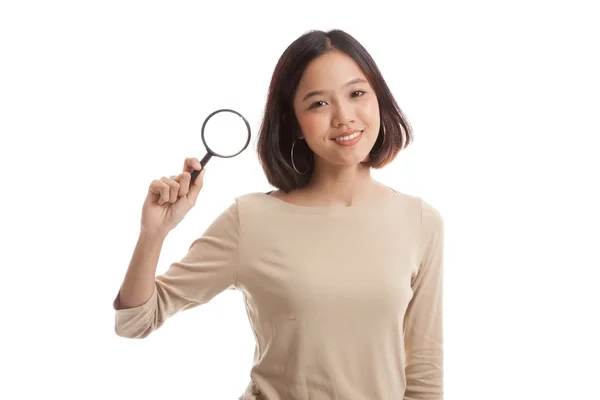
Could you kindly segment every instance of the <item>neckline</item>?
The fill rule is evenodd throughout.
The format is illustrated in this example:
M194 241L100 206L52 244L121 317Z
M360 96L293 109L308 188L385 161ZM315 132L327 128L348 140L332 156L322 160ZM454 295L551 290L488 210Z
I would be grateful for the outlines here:
M367 209L377 210L388 201L399 197L402 194L388 186L391 192L388 194L372 200L349 206L340 205L328 206L313 206L301 205L290 203L270 195L274 191L264 192L258 192L258 195L262 197L266 197L273 205L279 208L297 212L313 214L344 213L352 212Z

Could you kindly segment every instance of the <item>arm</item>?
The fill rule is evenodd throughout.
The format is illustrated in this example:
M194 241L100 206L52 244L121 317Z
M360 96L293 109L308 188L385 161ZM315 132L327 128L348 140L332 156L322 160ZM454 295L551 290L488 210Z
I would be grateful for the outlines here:
M407 388L405 393L404 400L443 400L443 271L444 229L443 220L439 212L428 203L422 202L422 209L420 243L420 250L421 260L418 273L411 281L413 296L407 310L404 327L404 336L407 360L406 367Z
M137 307L147 302L153 293L157 266L166 235L155 233L141 232L138 239L130 264L125 276L123 283L113 306L115 310L133 308Z
M153 331L161 327L167 318L178 312L206 303L218 294L235 285L238 262L239 224L237 202L222 213L208 228L203 235L191 244L187 253L180 261L172 263L164 274L154 278L156 266L163 240L155 238L139 242L122 287L113 304L115 312L115 331L120 337L135 338L145 338Z

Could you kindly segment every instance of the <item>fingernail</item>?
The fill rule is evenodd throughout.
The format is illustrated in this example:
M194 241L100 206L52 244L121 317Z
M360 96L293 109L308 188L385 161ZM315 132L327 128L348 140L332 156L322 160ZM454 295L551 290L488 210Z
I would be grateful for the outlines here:
M197 170L201 170L202 168L201 164L200 163L196 163L196 168Z

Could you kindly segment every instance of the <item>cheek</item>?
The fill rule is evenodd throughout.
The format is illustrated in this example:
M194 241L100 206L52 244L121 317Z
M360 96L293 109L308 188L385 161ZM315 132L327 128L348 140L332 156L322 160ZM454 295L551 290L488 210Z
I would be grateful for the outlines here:
M327 120L324 116L316 113L301 115L297 117L300 127L304 136L313 136L322 134L323 130L326 129L327 124Z
M361 108L361 119L366 123L374 127L378 127L379 123L380 115L378 101L375 99L365 102Z

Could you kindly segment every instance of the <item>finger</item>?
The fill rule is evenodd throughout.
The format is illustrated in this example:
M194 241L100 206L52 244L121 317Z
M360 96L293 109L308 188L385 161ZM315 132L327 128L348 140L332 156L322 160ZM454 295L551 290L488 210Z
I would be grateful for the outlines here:
M191 178L191 174L188 172L182 172L178 177L178 181L180 185L179 194L178 192L178 197L181 197L187 195L189 191L190 184Z
M188 198L191 204L195 205L199 194L203 186L203 180L206 169L202 169L192 185L190 186L188 194Z
M173 203L178 199L177 195L179 191L180 186L179 183L174 180L166 178L167 177L163 177L162 176L161 181L165 183L169 186L169 192L167 196L168 198L167 202Z
M158 196L157 201L159 205L161 205L168 201L170 189L169 185L161 180L154 180L149 187L149 191Z
M180 189L180 185L178 181L178 176L173 176L169 181L170 190L169 193L169 202L172 203L176 202L178 199L178 194Z
M200 162L197 158L186 158L184 162L183 172L187 172L191 173L195 170L201 170L202 168Z
M170 179L178 183L179 183L179 189L177 195L178 198L184 196L188 193L189 189L189 184L191 180L191 174L188 172L182 172L181 174L176 176L174 175L169 178Z
M191 185L191 187L198 186L198 187L202 187L203 183L203 179L205 170L203 167L194 181Z

